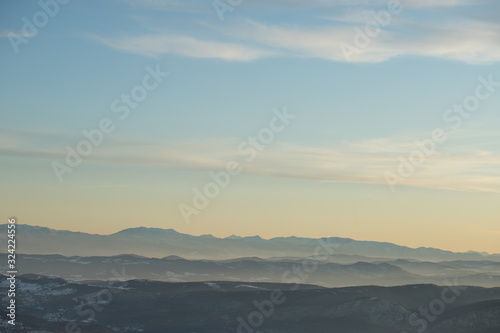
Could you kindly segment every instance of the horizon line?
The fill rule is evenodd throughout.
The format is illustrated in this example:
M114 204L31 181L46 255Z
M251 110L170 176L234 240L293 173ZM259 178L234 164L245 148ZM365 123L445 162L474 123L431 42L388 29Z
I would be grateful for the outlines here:
M153 229L167 231L171 230L178 234L194 237L199 237L208 236L222 240L231 239L232 236L242 238L240 239L251 238L255 238L257 237L265 241L269 241L282 238L298 238L314 240L329 238L336 238L360 242L371 242L375 243L396 245L397 246L416 250L421 249L429 249L458 254L468 254L473 253L490 256L495 255L500 255L500 253L491 253L484 251L469 250L464 252L457 252L434 247L427 247L423 246L417 247L413 247L399 244L385 241L361 240L348 237L328 236L315 238L311 237L305 237L293 235L268 238L264 238L259 235L245 236L232 235L225 237L217 237L210 234L195 235L179 232L172 228L162 228L141 226L122 229L114 233L106 234L91 233L80 231L61 229L56 229L48 227L35 225L15 223L19 226L25 226L49 229L50 230L68 232L100 236L112 236L117 234L126 230L141 229L146 229L150 230Z

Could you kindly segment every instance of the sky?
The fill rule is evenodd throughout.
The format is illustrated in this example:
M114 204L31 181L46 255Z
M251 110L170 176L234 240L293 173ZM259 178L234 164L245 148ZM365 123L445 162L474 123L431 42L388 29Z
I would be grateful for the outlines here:
M136 226L167 228L194 235L211 234L218 237L259 235L265 238L285 236L323 237L334 236L395 243L412 247L433 247L456 251L484 251L500 254L500 66L500 3L490 0L397 1L291 0L213 1L191 0L56 0L26 1L0 0L0 84L1 98L0 145L1 179L0 206L5 219L14 215L20 223L105 235Z

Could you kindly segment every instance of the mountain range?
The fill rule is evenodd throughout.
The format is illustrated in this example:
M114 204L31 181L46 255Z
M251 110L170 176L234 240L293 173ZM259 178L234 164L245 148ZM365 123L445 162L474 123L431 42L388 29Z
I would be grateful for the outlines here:
M458 253L432 248L412 248L384 242L364 241L359 241L347 238L331 237L319 239L296 237L280 237L269 239L264 239L258 236L248 237L231 236L226 238L217 238L211 235L194 236L177 232L172 229L164 229L140 227L126 229L110 235L101 235L51 229L50 228L19 224L17 228L17 252L25 254L60 254L66 256L111 256L131 253L142 256L160 258L172 255L194 260L201 259L222 260L245 257L276 258L304 258L314 256L318 251L329 256L345 255L383 259L397 259L418 260L434 262L460 260L481 260L500 262L500 254L492 254L473 252ZM1 233L0 242L6 243L6 233ZM7 230L5 224L0 226Z

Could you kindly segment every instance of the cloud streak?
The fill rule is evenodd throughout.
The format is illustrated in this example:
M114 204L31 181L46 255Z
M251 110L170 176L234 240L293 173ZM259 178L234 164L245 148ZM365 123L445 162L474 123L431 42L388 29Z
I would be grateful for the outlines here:
M188 36L168 33L157 33L131 37L124 37L108 38L97 36L91 36L91 38L111 48L118 50L150 57L158 57L162 55L169 54L177 55L192 58L206 58L219 59L229 61L250 61L274 55L272 51L248 46L235 43L229 43L203 40Z
M245 4L247 6L265 6L269 7L272 6L284 9L288 9L292 8L300 10L307 8L349 7L378 7L387 5L388 0L373 0L369 1L363 0L253 0ZM195 0L120 0L135 8L139 7L144 9L155 10L195 12L200 11L204 8L213 6L211 1ZM477 1L465 0L443 0L439 1L431 0L421 0L417 1L407 0L400 0L404 6L417 8L454 7L477 4Z
M270 177L277 177L307 179L325 182L380 184L386 184L384 173L388 171L395 171L399 163L398 156L405 156L416 147L411 137L392 137L342 143L330 148L298 145L290 143L273 144L267 149L258 153L257 158L251 163L244 161L248 156L238 154L237 149L240 142L234 138L197 140L188 142L164 142L159 144L131 143L116 142L102 147L86 158L86 163L103 162L124 165L136 165L185 169L183 170L208 171L223 169L229 160L237 160L242 164L245 173ZM403 185L425 188L457 191L488 192L500 193L500 151L475 150L459 145L431 156ZM9 144L0 146L0 156L31 158L64 161L65 151L59 148L35 147L37 140L28 143L24 140L4 140Z
M354 46L355 28L365 28L358 18L350 18L351 22L339 18L342 23L314 27L278 25L270 24L249 20L222 28L204 24L206 29L211 29L211 39L202 38L191 35L168 32L145 33L141 35L112 37L106 36L92 36L91 38L113 49L150 57L158 57L164 55L176 55L191 58L206 58L245 62L271 57L314 58L346 63L346 57L340 46L343 42ZM371 40L369 45L353 55L350 61L365 63L379 63L403 56L415 56L439 58L475 64L498 62L500 58L500 25L496 23L471 20L454 20L447 22L429 22L419 23L409 20L395 20L393 24L383 29L376 37Z
M401 20L383 29L377 36L371 39L370 44L352 57L351 61L355 62L376 63L385 61L402 56L418 56L457 60L468 63L485 63L496 62L500 60L500 41L497 37L500 33L500 25L494 23L473 21L463 21L419 23ZM364 25L358 21L350 24L312 28L297 28L283 27L250 21L239 27L226 30L230 32L233 37L275 49L285 56L316 58L341 62L348 61L339 45L346 43L355 46L354 39L356 35L354 28L364 29Z

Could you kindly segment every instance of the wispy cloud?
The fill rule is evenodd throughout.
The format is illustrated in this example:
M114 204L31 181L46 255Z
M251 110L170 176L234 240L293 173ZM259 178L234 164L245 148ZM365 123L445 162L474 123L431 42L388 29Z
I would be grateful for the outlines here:
M245 8L258 6L259 8L280 7L286 9L294 8L301 11L305 8L351 7L374 7L387 6L388 0L373 0L369 1L363 0L253 0L245 2L245 6L241 7L240 10L245 10ZM139 8L153 10L159 10L177 12L199 12L208 10L213 10L213 1L197 0L119 0L135 8ZM426 8L437 7L453 7L477 4L478 1L464 0L440 0L442 1L426 0L415 1L409 0L401 0L401 3L406 7Z
M465 0L443 0L439 1L431 0L422 0L416 1L408 0L404 0L401 2L405 5L403 6L420 8L439 7L450 7L465 6L476 5L481 1Z
M194 58L212 58L230 61L249 61L274 55L272 51L235 43L229 43L203 40L188 36L166 33L158 33L131 37L116 37L112 38L96 36L89 36L93 39L100 42L109 47L126 52L138 54L150 57L156 57L167 54L171 54Z
M364 7L387 6L389 0L369 0L371 1L363 0L254 0L250 3L254 5L280 5L288 7L290 6L313 7L355 7L353 6ZM401 0L401 2L404 6L411 7L451 7L468 5L477 4L477 1L467 0L443 0L439 1L429 0Z
M373 39L367 47L361 48L357 54L353 55L351 61L358 62L376 63L389 60L395 57L404 55L433 57L457 60L469 63L495 62L500 60L500 41L497 37L500 33L500 24L471 20L469 21L456 21L433 23L417 23L410 21L403 22L382 31ZM233 37L256 43L279 50L283 55L316 58L337 61L347 61L340 47L341 43L347 43L354 46L354 38L356 34L354 29L358 24L317 27L313 28L293 27L285 27L250 21L246 23L223 32L230 33ZM361 18L349 18L357 22ZM360 30L365 27L359 26Z
M384 173L388 171L396 172L399 162L398 156L405 156L416 148L414 137L400 137L382 138L342 143L330 148L324 147L304 146L290 143L274 144L258 154L256 159L250 163L245 161L246 157L236 152L240 141L235 138L207 139L184 142L166 142L153 144L116 142L102 147L86 158L86 163L99 162L114 163L124 165L140 165L206 171L223 169L228 160L240 161L246 173L272 177L279 177L308 179L325 182L344 182L374 184L386 184ZM458 191L491 192L500 193L500 151L475 150L468 146L456 145L432 156L419 168L413 176L407 179L404 185L426 188ZM64 161L65 150L57 146L38 148L33 141L27 144L23 139L11 139L9 144L0 146L0 156L35 158Z
M313 24L300 26L283 23L277 24L264 23L248 19L244 19L222 26L211 23L201 25L203 32L176 33L169 31L146 33L132 36L128 35L116 36L91 35L91 38L109 47L122 51L152 57L157 57L169 54L192 58L209 58L230 61L251 61L275 56L286 57L315 58L339 62L348 61L340 46L344 43L355 46L354 39L356 35L355 28L364 29L364 25L372 19L369 11L363 10L344 14L333 19L339 21L324 25L324 17ZM419 21L401 17L395 17L393 22L372 39L367 47L360 48L349 60L353 62L376 63L403 56L417 56L447 59L474 64L500 62L500 23L473 19L455 19Z

